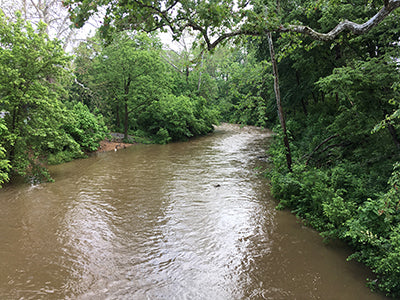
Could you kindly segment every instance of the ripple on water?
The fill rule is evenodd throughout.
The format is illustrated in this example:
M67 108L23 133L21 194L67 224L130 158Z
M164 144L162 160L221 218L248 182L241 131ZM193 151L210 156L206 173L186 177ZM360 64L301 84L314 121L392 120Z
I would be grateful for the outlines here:
M269 195L265 180L255 174L254 168L267 163L257 158L263 155L271 133L253 128L223 125L214 134L187 142L164 145L140 145L116 152L100 154L91 158L53 167L56 183L30 187L24 186L0 192L0 246L0 298L95 299L326 299L327 295L337 295L342 299L379 299L364 286L365 271L345 262L346 254L323 245L319 236L309 229L303 229L289 213L274 210L275 203Z

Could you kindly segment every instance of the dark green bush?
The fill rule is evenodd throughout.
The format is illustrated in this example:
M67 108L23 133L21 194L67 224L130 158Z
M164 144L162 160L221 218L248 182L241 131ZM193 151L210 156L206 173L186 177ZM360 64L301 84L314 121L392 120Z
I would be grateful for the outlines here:
M65 124L64 128L69 135L80 145L82 151L87 152L92 152L97 150L99 146L99 142L105 138L108 132L108 130L101 115L96 115L90 112L89 108L85 105L79 102L72 106L70 112L69 123Z
M180 96L169 94L162 98L161 100L154 103L142 114L137 119L137 125L143 132L147 132L148 136L152 138L155 142L163 144L172 141L179 141L186 140L192 137L206 134L213 130L213 124L217 124L217 112L207 107L206 99L194 96L191 97L182 95Z
M280 200L279 208L289 208L308 224L319 231L326 240L339 239L346 241L354 248L355 252L349 259L356 259L369 267L376 275L376 279L368 281L371 287L386 292L389 296L400 297L400 194L398 190L400 186L400 164L396 163L393 173L388 182L387 192L381 194L373 199L368 197L372 188L364 188L373 180L366 174L360 176L364 171L358 164L347 161L343 161L336 166L329 168L323 168L307 167L303 164L294 164L292 173L282 172L283 168L275 168L270 174L273 195ZM272 147L272 154L276 162L284 163L276 148Z

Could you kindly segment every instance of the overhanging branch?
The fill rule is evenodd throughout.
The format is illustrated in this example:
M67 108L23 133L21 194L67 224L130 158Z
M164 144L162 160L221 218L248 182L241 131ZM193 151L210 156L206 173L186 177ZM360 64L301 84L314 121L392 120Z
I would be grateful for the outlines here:
M357 35L363 34L367 32L380 23L391 13L395 10L400 7L400 0L392 0L386 1L385 5L380 11L367 21L362 24L355 23L348 20L341 21L334 29L327 33L321 33L314 30L307 26L299 25L289 25L286 27L281 27L276 31L281 32L294 32L303 34L307 35L316 40L327 41L335 39L342 32L347 30Z
M400 0L390 0L385 2L385 6L365 23L360 24L347 20L342 21L328 33L322 33L314 30L308 26L300 25L294 25L280 26L276 29L266 30L264 32L248 30L239 30L221 34L214 42L210 42L210 38L204 28L190 22L186 24L186 26L198 31L202 34L206 42L208 50L212 50L220 43L227 39L241 35L256 36L260 36L272 32L276 32L280 33L289 32L299 33L310 37L315 40L326 41L334 40L341 32L348 31L354 34L359 35L366 33L374 27L381 23L385 18L398 8L400 7Z
M326 41L333 40L339 36L342 32L347 31L357 35L364 34L379 24L394 11L400 7L400 0L384 0L384 5L375 15L365 22L360 24L347 20L342 21L328 33L319 32L308 26L291 24L287 25L282 24L275 28L249 28L250 24L245 24L246 28L239 28L230 32L227 28L218 28L223 32L218 35L209 34L216 31L211 26L207 25L196 19L196 9L191 7L189 8L182 8L182 2L178 0L173 1L168 7L163 8L160 4L160 0L156 1L146 2L139 0L131 0L137 6L137 10L143 9L144 13L140 15L147 19L139 21L134 18L132 20L139 28L149 32L165 27L169 27L176 38L180 36L185 28L190 28L199 32L203 37L208 50L212 50L219 44L228 39L243 35L252 36L263 36L271 32L275 32L279 33L290 32L302 34L310 37L315 40ZM148 18L154 18L154 23L148 26ZM175 8L183 10L181 14L175 12ZM127 17L128 25L130 17Z

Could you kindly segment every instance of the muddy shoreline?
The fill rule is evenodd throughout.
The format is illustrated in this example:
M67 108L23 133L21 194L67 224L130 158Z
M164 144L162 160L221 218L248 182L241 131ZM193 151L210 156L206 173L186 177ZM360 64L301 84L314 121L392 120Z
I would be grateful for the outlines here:
M100 145L97 151L93 152L96 153L100 153L110 151L115 151L133 146L133 145L137 144L132 136L128 136L128 140L133 141L129 143L127 143L123 142L123 134L117 133L110 133L111 138L106 138L98 144L100 144Z

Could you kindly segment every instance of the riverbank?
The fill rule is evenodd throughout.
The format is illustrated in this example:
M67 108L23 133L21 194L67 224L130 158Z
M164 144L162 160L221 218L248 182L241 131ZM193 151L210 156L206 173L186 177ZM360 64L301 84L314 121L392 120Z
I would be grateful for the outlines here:
M106 138L98 144L100 144L100 145L98 149L95 153L99 153L111 151L116 151L118 150L127 148L136 144L137 144L132 136L128 136L128 140L133 141L129 143L123 142L123 134L117 133L110 133L111 138Z
M96 153L100 153L110 151L116 151L120 149L124 149L128 147L135 145L130 143L116 142L110 141L106 139L107 140L104 140L99 143L100 145L97 151L94 152Z

